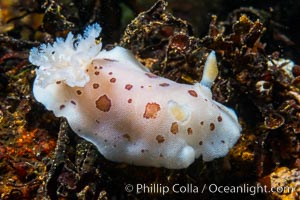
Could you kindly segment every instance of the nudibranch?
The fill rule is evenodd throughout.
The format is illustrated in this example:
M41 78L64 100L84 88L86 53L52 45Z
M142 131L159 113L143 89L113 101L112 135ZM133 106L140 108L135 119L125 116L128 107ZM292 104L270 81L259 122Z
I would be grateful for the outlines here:
M33 86L34 97L58 117L65 117L73 131L96 146L103 156L109 160L143 166L163 167L173 169L187 168L197 158L201 156L205 162L226 155L239 138L241 129L234 111L213 100L210 88L218 73L216 57L213 51L208 55L201 82L193 85L181 84L153 74L145 67L137 61L130 51L118 46L109 51L101 50L102 44L97 39L102 29L97 23L87 27L83 35L78 35L75 39L72 33L69 33L66 39L59 38L52 44L44 44L37 48L33 48L30 53L29 62L40 67L36 71L36 76Z

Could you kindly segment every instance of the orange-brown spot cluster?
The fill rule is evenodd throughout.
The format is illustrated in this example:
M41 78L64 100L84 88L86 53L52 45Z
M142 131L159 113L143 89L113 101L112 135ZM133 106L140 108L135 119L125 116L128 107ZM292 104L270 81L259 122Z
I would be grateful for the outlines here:
M158 135L157 134L156 139L158 143L162 143L166 140L165 139L162 135Z
M21 199L28 199L29 194L32 188L30 184L22 183L23 181L28 179L28 177L35 177L37 166L40 170L39 173L45 173L46 165L41 161L40 157L46 158L50 158L54 151L56 144L56 139L50 136L48 132L42 129L38 129L36 128L29 130L22 125L16 127L13 137L11 137L9 141L0 144L1 174L1 188L0 186L1 199L11 199L14 190L21 192L22 196L16 195ZM10 184L10 178L14 183L15 184ZM3 181L7 183L3 183Z
M196 91L194 90L188 90L188 92L191 96L196 97L198 97L198 95Z
M102 97L101 95L95 103L96 103L96 106L100 111L107 112L110 110L112 103L111 105L111 101L106 95L102 95Z
M101 73L99 71L94 71L96 72L93 74L98 75Z
M177 134L179 130L179 127L177 122L173 122L170 129L170 132L174 134Z
M126 84L125 87L126 90L131 90L133 86L134 85L128 84Z
M8 147L6 148L7 152L6 151L7 155L12 156L12 154L14 154L13 156L24 156L24 155L28 156L31 154L34 160L36 154L41 153L47 154L54 150L56 143L55 144L55 139L50 139L49 136L42 131L38 129L34 129L31 131L29 131L24 128L19 128L18 130L19 136L18 140L16 138L16 143L14 147ZM34 141L38 141L39 142L34 142Z
M157 114L160 110L160 105L156 103L147 103L146 108L145 106L145 111L143 117L147 119L155 119L157 116Z

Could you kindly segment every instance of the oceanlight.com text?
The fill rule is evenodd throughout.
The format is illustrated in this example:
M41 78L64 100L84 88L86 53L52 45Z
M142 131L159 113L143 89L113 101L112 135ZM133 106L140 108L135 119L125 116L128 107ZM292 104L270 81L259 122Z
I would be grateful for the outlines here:
M246 194L253 195L267 193L274 193L272 192L281 193L289 193L294 192L295 188L284 186L280 186L272 188L268 188L267 186L257 185L253 185L245 184L237 186L229 186L213 184L205 184L201 186L192 184L181 185L181 184L168 185L158 184L127 184L125 187L125 191L129 193L144 194L159 194L164 195L169 193L178 194L202 194L206 192L212 193L229 194Z

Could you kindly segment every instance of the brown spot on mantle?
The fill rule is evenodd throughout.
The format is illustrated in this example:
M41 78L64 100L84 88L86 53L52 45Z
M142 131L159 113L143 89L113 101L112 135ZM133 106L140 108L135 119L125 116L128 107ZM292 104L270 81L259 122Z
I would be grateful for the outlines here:
M210 123L210 129L212 132L215 128L215 124L214 123Z
M100 96L98 100L94 103L96 103L96 106L100 111L107 112L110 110L112 103L111 105L111 100L105 95L101 95L103 96Z
M95 89L99 88L99 84L98 83L94 83L93 86L94 90Z
M171 84L166 83L163 83L159 84L159 86L164 87L166 87L170 85Z
M134 85L128 84L126 84L125 87L126 90L131 90L133 86Z
M179 130L178 123L177 122L173 122L170 129L171 133L176 134L177 134Z
M191 96L196 97L198 97L198 95L196 91L194 90L188 90L188 92Z
M160 105L156 103L147 103L146 108L145 106L145 111L143 117L147 119L151 119L149 118L155 119L157 116L157 114L160 110Z
M165 139L162 135L158 135L157 134L156 139L158 143L162 143L166 140Z
M116 82L116 78L111 78L110 81L111 83L115 83Z
M131 140L131 139L129 134L124 134L123 137L129 141Z
M221 122L222 121L222 117L220 116L218 116L217 120L218 118L218 122Z
M191 135L193 132L192 128L188 128L187 131L188 135Z
M150 78L158 78L158 76L154 74L150 73L146 73L144 74Z
M81 95L82 94L81 90L76 90L77 95Z
M103 59L103 60L111 62L119 62L117 60L106 58Z

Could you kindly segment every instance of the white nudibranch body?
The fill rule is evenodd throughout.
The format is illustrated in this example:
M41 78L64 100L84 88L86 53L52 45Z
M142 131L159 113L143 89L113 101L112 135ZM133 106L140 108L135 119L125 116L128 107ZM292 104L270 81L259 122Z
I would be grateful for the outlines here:
M33 48L30 53L29 59L32 64L39 66L36 70L36 77L33 87L33 93L36 99L43 104L48 110L52 110L57 117L65 116L74 132L96 145L99 151L109 160L144 166L165 167L175 169L186 168L197 158L201 156L205 162L226 155L239 138L241 129L234 111L213 100L210 88L218 73L216 59L214 51L208 56L203 75L202 81L193 85L181 84L150 73L144 66L139 63L129 51L121 47L116 47L109 51L101 50L101 43L95 41L102 30L97 23L88 27L83 36L78 36L75 40L70 32L65 40L60 38L53 44L42 45L38 48Z

